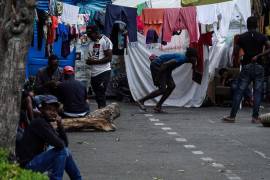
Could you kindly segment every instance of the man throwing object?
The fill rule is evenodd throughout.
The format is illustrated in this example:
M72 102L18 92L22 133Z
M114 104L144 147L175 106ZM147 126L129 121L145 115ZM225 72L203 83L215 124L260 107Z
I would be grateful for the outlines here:
M148 100L159 96L162 95L161 99L159 101L154 109L155 113L162 113L162 105L165 101L168 98L175 88L175 83L172 77L172 71L178 67L186 63L191 63L194 71L197 60L198 55L197 54L197 50L192 48L188 48L185 54L178 53L170 54L165 54L160 56L152 55L149 58L151 62L150 67L151 72L154 85L158 87L158 89L152 92L146 96L141 99L137 101L138 106L143 110L146 110L146 107L144 106L144 102Z

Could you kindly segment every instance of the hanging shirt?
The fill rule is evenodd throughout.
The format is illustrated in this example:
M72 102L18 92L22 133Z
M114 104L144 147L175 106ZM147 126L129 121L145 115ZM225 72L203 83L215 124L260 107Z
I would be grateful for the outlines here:
M173 54L168 54L160 55L155 61L154 59L155 63L158 63L156 64L160 65L167 62L171 60L175 60L176 61L178 65L180 65L187 62L187 59L185 55L180 53L171 53Z
M135 8L126 7L114 5L108 5L106 9L105 27L104 31L106 36L107 35L109 37L111 35L114 22L118 20L121 21L125 22L127 24L128 36L130 42L136 42L137 40L137 23L136 19L137 15L137 9Z
M146 36L148 32L148 30L153 29L156 31L159 36L161 35L162 31L163 20L164 14L164 9L156 9L144 8L142 14L142 20L144 24L144 35Z
M63 8L62 21L69 24L74 25L72 24L77 24L79 11L79 7L77 6L72 5L64 3L63 4Z
M95 58L95 60L100 60L104 58L105 56L104 51L108 50L112 50L113 49L113 45L110 39L107 37L103 35L99 41L95 42L91 42L89 45L89 51L91 55L91 56ZM109 62L105 64L91 65L90 68L91 72L91 76L94 77L106 71L111 70L111 66L110 62Z

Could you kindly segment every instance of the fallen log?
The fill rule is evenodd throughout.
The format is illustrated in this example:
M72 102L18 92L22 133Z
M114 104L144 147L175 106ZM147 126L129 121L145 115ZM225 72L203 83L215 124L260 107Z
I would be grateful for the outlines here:
M80 131L84 130L91 129L99 130L108 132L109 131L115 131L116 127L113 122L116 118L120 116L120 108L118 104L117 103L113 103L101 109L99 109L89 114L88 116L80 118L65 118L61 121L66 131Z

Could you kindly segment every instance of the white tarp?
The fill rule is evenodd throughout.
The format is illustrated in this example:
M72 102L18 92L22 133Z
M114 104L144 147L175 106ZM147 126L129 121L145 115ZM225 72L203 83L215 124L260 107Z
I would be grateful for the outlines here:
M129 45L127 54L125 57L126 68L129 84L130 89L134 99L137 100L141 98L152 91L157 88L153 85L151 74L149 67L150 66L150 62L148 58L153 52L158 55L169 52L160 51L156 49L148 49L145 44L145 38L142 34L138 34L138 46ZM205 97L208 85L208 66L205 62L205 70L201 86L192 81L192 72L191 65L185 64L178 68L173 72L173 77L176 84L176 88L171 95L163 105L175 106L182 107L180 106L191 107L200 107ZM152 106L155 101L149 101L145 103ZM154 100L156 101L161 97L159 97Z

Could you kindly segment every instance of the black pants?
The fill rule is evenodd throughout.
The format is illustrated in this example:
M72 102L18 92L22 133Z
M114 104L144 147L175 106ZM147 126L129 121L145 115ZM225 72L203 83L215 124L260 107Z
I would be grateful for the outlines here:
M105 107L106 105L106 91L108 84L110 80L111 74L111 70L104 72L96 76L91 78L91 85L94 92L96 96L96 100L99 109Z

